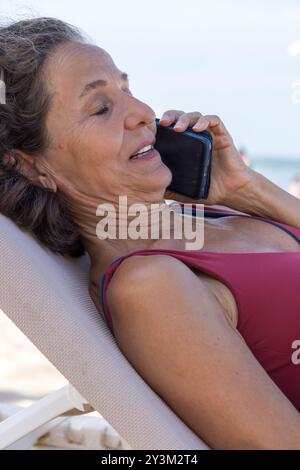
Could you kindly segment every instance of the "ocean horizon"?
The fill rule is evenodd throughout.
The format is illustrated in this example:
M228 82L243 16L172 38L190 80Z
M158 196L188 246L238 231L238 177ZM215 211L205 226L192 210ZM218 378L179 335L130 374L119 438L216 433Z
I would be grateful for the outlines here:
M296 177L300 177L300 157L292 156L285 156L251 155L251 168L258 172L262 174L276 184L287 191L289 191L292 180Z

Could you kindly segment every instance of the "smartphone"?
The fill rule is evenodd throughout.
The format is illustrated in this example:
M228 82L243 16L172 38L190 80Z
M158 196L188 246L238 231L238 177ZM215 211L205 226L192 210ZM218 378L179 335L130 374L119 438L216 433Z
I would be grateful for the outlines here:
M164 126L159 123L160 119L156 118L156 124L157 128L155 148L160 153L162 160L171 171L172 175L172 180L167 189L171 191L188 197L192 199L205 199L208 197L211 175L212 141L211 133L207 131L198 132L194 132L190 126L187 130L183 132L174 131L173 128L176 123L174 123L169 126Z

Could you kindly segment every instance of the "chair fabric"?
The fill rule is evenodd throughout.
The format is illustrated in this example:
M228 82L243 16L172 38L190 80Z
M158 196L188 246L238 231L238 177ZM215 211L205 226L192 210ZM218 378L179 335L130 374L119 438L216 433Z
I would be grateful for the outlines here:
M191 449L208 449L208 447L174 412L161 397L154 392L137 372L120 350L108 327L101 317L89 295L88 286L88 273L90 261L88 255L78 259L70 259L52 253L30 234L16 226L10 219L0 214L0 308L66 378L113 427L128 443L132 449L158 450Z

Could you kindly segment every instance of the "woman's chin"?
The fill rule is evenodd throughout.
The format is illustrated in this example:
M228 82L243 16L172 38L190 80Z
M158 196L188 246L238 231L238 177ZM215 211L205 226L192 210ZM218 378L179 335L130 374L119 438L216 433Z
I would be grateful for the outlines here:
M160 171L155 172L155 175L152 176L153 180L153 186L157 188L158 191L163 189L165 190L170 184L172 180L172 174L170 170L167 166L163 164L159 170Z

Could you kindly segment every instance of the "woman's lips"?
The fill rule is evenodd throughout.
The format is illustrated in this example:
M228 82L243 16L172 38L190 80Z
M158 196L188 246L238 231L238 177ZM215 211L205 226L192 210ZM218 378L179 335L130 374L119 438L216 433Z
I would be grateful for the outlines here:
M135 162L149 160L154 158L158 156L160 157L160 153L155 149L153 148L144 155L141 156L135 159L133 158L129 159L130 162Z

